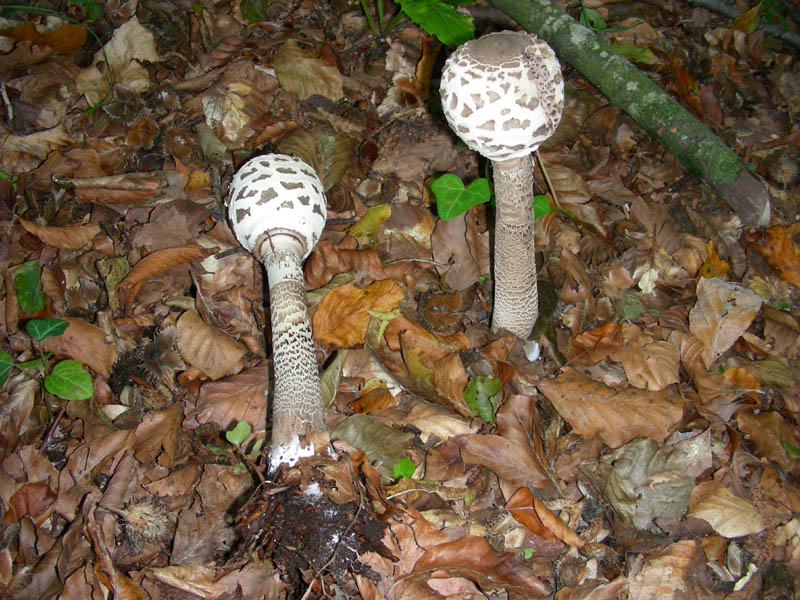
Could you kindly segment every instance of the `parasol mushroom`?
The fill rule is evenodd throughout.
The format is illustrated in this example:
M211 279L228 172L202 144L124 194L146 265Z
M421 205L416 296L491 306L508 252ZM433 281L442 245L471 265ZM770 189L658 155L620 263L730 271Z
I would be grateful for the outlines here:
M305 300L305 288L302 264L318 240L325 226L327 212L322 184L313 169L300 159L288 155L271 154L253 158L241 167L231 182L228 213L234 232L241 245L263 263L267 271L272 332L274 380L272 444L270 454L270 471L275 471L283 462L292 465L298 457L314 454L313 444L304 447L300 439L308 426L317 431L324 428L319 376Z
M551 48L536 36L523 32L497 32L467 42L456 49L445 64L440 87L443 109L449 125L468 147L490 160L493 168L496 204L494 253L494 301L492 327L494 331L504 329L523 339L529 336L538 316L538 296L534 241L534 220L532 199L533 179L532 153L554 132L560 120L564 104L563 81L558 60Z

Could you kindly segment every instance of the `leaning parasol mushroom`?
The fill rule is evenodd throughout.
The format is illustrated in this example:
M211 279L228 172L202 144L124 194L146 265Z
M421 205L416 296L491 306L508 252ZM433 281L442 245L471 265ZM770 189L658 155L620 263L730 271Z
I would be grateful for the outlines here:
M283 463L293 464L298 457L314 453L313 445L303 447L300 438L308 426L317 431L324 428L319 376L305 300L305 289L302 265L323 231L327 214L322 184L313 169L303 161L288 155L270 154L251 159L240 168L231 183L228 213L235 234L240 243L265 265L268 277L271 321L273 337L273 361L274 377L272 445L270 453L270 470L274 471Z
M492 330L504 329L523 339L529 336L538 316L538 298L534 240L534 220L532 200L533 180L532 154L555 130L560 120L564 104L563 81L558 60L551 48L536 36L522 32L498 32L464 43L448 58L443 71L440 90L444 112L450 126L469 148L492 161L496 203L494 255L494 302Z

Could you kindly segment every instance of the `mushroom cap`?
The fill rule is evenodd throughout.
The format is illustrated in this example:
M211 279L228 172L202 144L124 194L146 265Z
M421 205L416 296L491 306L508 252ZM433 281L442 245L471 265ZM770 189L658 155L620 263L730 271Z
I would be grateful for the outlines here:
M272 248L284 235L302 245L302 259L306 258L320 237L325 225L327 212L323 187L313 168L301 160L292 156L279 154L270 154L253 158L244 164L235 175L231 183L228 205L228 215L235 234L241 245L262 261L272 252Z
M542 142L552 135L560 120L564 104L564 88L559 62L554 52L545 42L534 35L523 32L497 32L467 42L458 47L445 63L440 86L443 109L451 127L469 148L494 161L501 161L522 157L536 150Z

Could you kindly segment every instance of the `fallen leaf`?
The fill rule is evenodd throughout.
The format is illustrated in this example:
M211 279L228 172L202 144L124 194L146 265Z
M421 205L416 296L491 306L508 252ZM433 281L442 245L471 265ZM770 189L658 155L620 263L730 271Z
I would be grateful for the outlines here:
M704 345L703 356L707 370L747 329L760 308L763 300L753 292L739 285L714 278L712 279L701 278L697 285L697 302L689 313L690 330Z
M735 538L764 531L766 524L763 515L752 503L735 495L726 487L714 482L698 488L692 493L692 498L687 516L704 520L719 534L728 538Z
M232 337L207 325L194 310L186 310L177 321L177 346L184 359L190 364L204 373L213 380L219 379L240 368L245 351L244 347Z
M301 49L297 41L289 39L278 50L274 58L274 65L276 76L282 87L288 91L297 94L301 99L305 100L314 95L323 96L333 101L337 101L344 97L342 76L336 68L320 59L309 56L305 51Z
M335 347L349 347L364 344L370 319L370 312L388 312L396 309L403 297L403 290L398 284L390 280L381 280L361 289L350 283L335 288L327 293L317 306L312 318L312 327L315 339Z
M543 379L535 384L554 406L561 416L571 425L575 432L587 438L598 436L610 447L616 448L637 437L645 437L657 440L664 439L682 418L684 402L674 393L652 392L632 388L615 389L589 379L573 368L565 368L556 379Z

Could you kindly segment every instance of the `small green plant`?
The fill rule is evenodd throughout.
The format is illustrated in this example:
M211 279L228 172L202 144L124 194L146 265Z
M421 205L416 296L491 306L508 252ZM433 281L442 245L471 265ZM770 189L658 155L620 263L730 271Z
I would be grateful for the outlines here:
M258 440L254 443L249 452L245 453L241 446L244 441L252 434L252 427L245 421L239 421L234 428L226 432L225 436L228 442L233 445L237 454L245 462L240 462L235 465L234 470L236 473L244 471L250 466L257 473L259 472L255 467L255 462L261 454L262 440Z
M461 178L454 174L447 173L438 178L430 185L436 199L437 215L443 220L449 220L462 214L473 206L489 201L492 195L490 185L487 178L479 178L472 181L469 185L465 186ZM547 195L533 195L534 218L539 218L552 211Z
M17 182L20 175L10 175L4 171L0 171L0 179L8 181L15 195L17 191Z
M48 371L48 362L49 356L41 350L39 343L47 338L60 336L68 328L68 323L62 319L50 318L48 319L33 319L26 323L25 330L31 337L40 354L39 358L22 362L15 362L13 358L9 353L0 351L0 385L4 384L13 366L23 370L31 369L39 371L43 376L43 383L46 390L53 395L64 400L84 400L89 398L93 395L92 376L80 362L70 359L61 360Z
M384 13L384 0L374 0L374 17L367 0L359 0L370 30L375 37L392 30L406 17L421 27L430 34L435 36L444 44L454 46L462 43L474 37L474 28L471 16L460 13L455 9L459 6L473 4L472 0L395 0L395 3L400 5L400 9L383 29Z
M394 479L411 478L416 470L416 466L413 461L406 457L404 457L395 463L393 470Z
M440 219L447 220L457 217L476 205L489 201L491 197L491 192L488 180L484 178L475 179L466 187L460 177L454 174L448 173L437 178L431 185L436 201L437 213Z
M62 360L49 369L49 356L41 347L41 342L47 338L61 336L66 330L69 324L62 319L48 318L46 319L31 319L25 325L25 330L32 339L39 355L36 359L18 362L7 352L0 350L0 386L4 385L13 367L23 370L35 370L40 373L46 391L55 396L64 400L85 400L93 395L92 376L80 362L70 359ZM34 313L43 309L46 303L41 286L38 259L21 264L14 275L13 286L19 307L25 313Z

